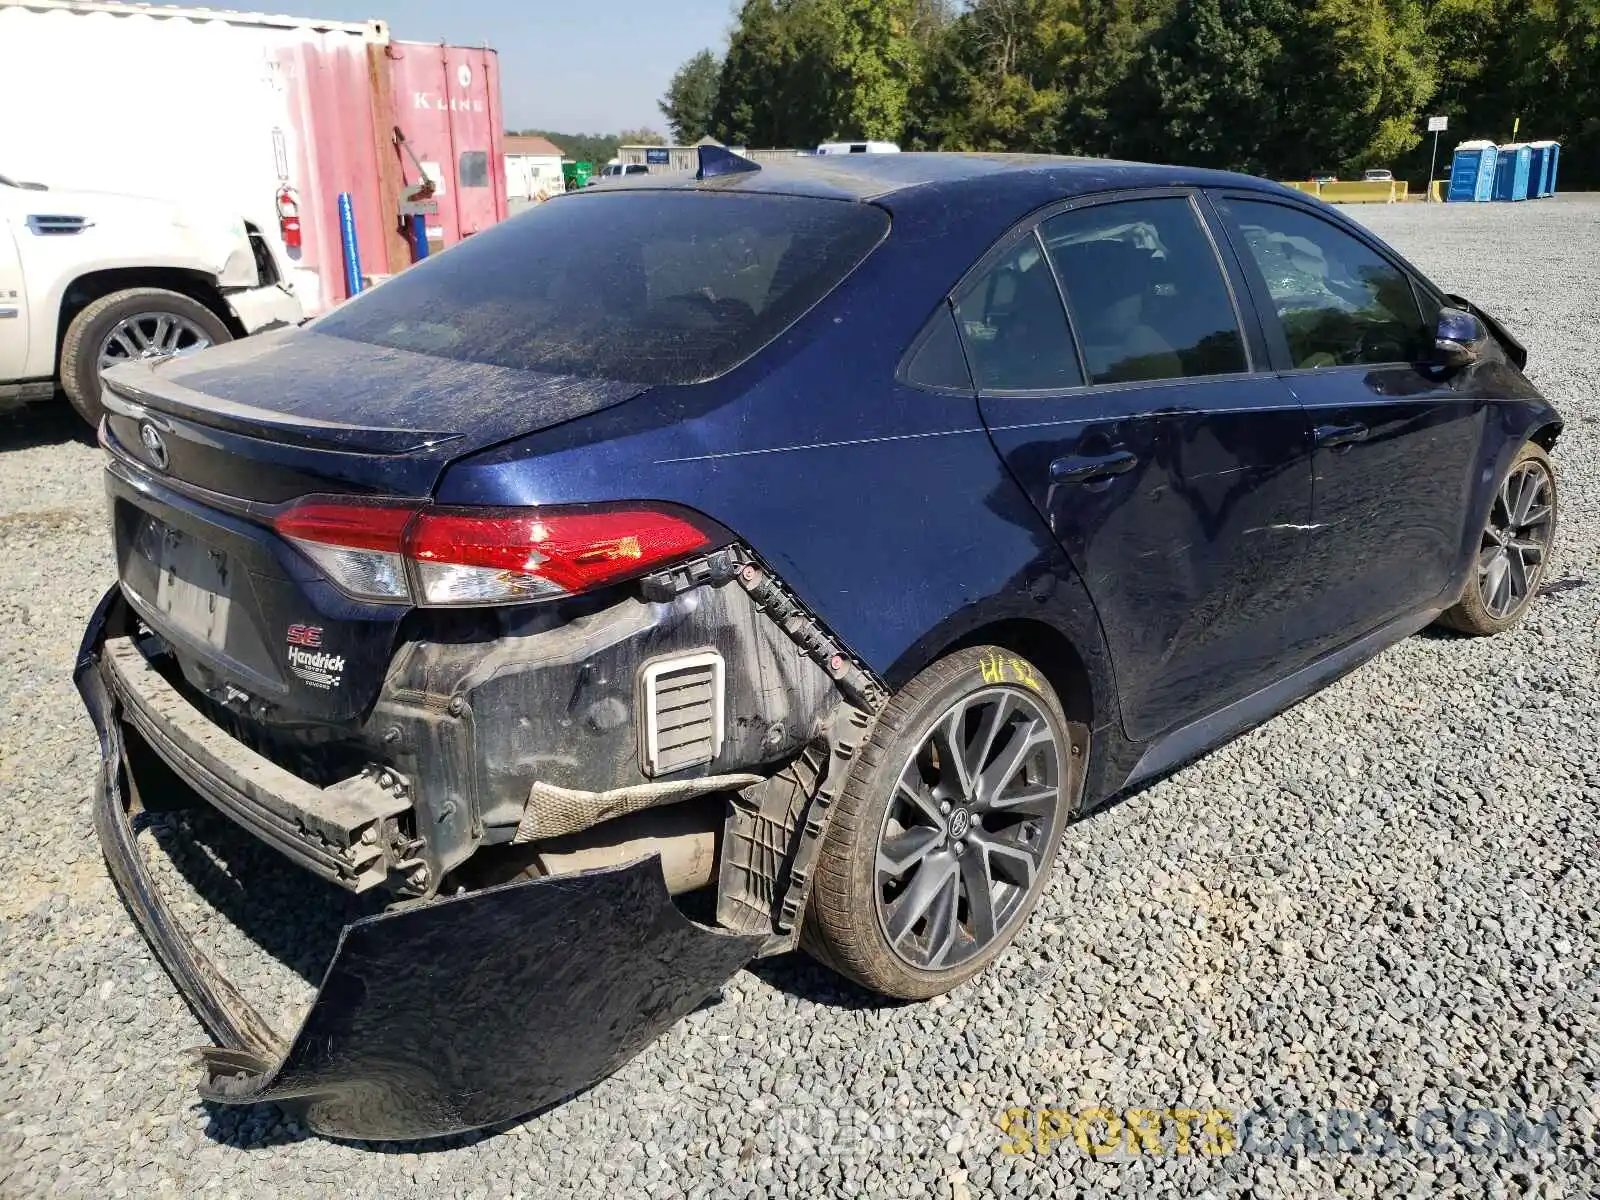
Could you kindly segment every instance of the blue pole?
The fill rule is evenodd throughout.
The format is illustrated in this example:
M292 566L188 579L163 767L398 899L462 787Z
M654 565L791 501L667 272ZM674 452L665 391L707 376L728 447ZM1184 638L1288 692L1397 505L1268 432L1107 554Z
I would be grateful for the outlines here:
M363 290L362 275L351 194L346 191L338 194L338 203L343 249L347 295L353 297Z
M413 261L418 262L428 257L429 249L426 226L426 217L422 214L415 214L410 219L413 244Z

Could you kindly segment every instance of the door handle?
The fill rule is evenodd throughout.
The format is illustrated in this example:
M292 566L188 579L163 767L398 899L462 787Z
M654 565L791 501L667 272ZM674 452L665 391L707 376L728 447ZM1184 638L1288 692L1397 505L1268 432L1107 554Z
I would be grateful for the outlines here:
M1130 451L1123 450L1096 456L1066 456L1052 461L1049 468L1051 480L1056 483L1082 483L1123 474L1133 469L1138 463L1138 456Z
M1318 426L1313 430L1314 444L1320 447L1334 448L1351 445L1365 440L1370 432L1367 426L1359 424L1337 425Z

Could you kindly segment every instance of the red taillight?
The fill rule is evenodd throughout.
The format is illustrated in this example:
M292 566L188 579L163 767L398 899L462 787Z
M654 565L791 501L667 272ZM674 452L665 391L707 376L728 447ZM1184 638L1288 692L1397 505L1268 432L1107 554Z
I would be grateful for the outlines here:
M364 550L377 550L399 553L404 532L416 513L415 507L384 504L361 504L309 502L297 505L275 518L273 524L277 532L290 539Z
M667 507L639 506L572 511L442 509L308 500L274 519L275 530L292 540L346 592L367 599L439 605L495 604L576 594L633 576L713 545L707 529L688 514Z

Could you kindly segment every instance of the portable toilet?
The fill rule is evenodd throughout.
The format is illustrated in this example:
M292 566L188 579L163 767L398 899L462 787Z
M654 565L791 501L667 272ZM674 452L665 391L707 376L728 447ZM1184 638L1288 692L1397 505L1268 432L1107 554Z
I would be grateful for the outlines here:
M1459 143L1454 152L1447 196L1448 202L1483 202L1491 199L1498 151L1495 145L1487 140L1470 140Z
M1532 154L1530 145L1519 143L1500 145L1495 170L1493 190L1493 200L1509 202L1526 200L1529 195L1529 179Z
M1544 195L1554 195L1557 189L1557 177L1561 148L1560 143L1554 143L1549 147L1548 154L1549 164L1547 170L1546 184L1547 190Z
M1550 164L1549 147L1555 143L1548 141L1536 141L1528 144L1531 153L1528 192L1529 198L1536 198L1548 195L1545 185L1547 180Z

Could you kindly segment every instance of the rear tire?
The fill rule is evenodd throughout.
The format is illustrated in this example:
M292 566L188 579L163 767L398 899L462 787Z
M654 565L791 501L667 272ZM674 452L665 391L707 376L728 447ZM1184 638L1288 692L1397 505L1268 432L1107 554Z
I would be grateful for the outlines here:
M920 673L889 701L850 769L821 849L801 944L820 961L875 992L906 999L924 999L946 992L978 974L1012 942L1044 888L1067 822L1080 800L1081 763L1059 701L1037 667L1004 648L985 646L956 652Z
M109 353L116 358L161 357L157 347L147 349L138 343L148 334L155 334L159 319L165 317L171 323L161 343L179 351L232 341L232 335L225 323L205 305L181 293L159 288L136 288L113 292L90 303L70 321L63 340L60 363L60 382L76 412L96 428L104 414L101 398L101 359ZM142 325L142 331L128 331L125 323L146 316L156 319ZM113 342L113 334L123 334L121 342Z
M1470 636L1489 636L1509 630L1521 622L1538 593L1552 549L1558 514L1558 495L1553 467L1545 450L1534 442L1524 443L1496 489L1472 574L1459 601L1439 618L1438 624Z

